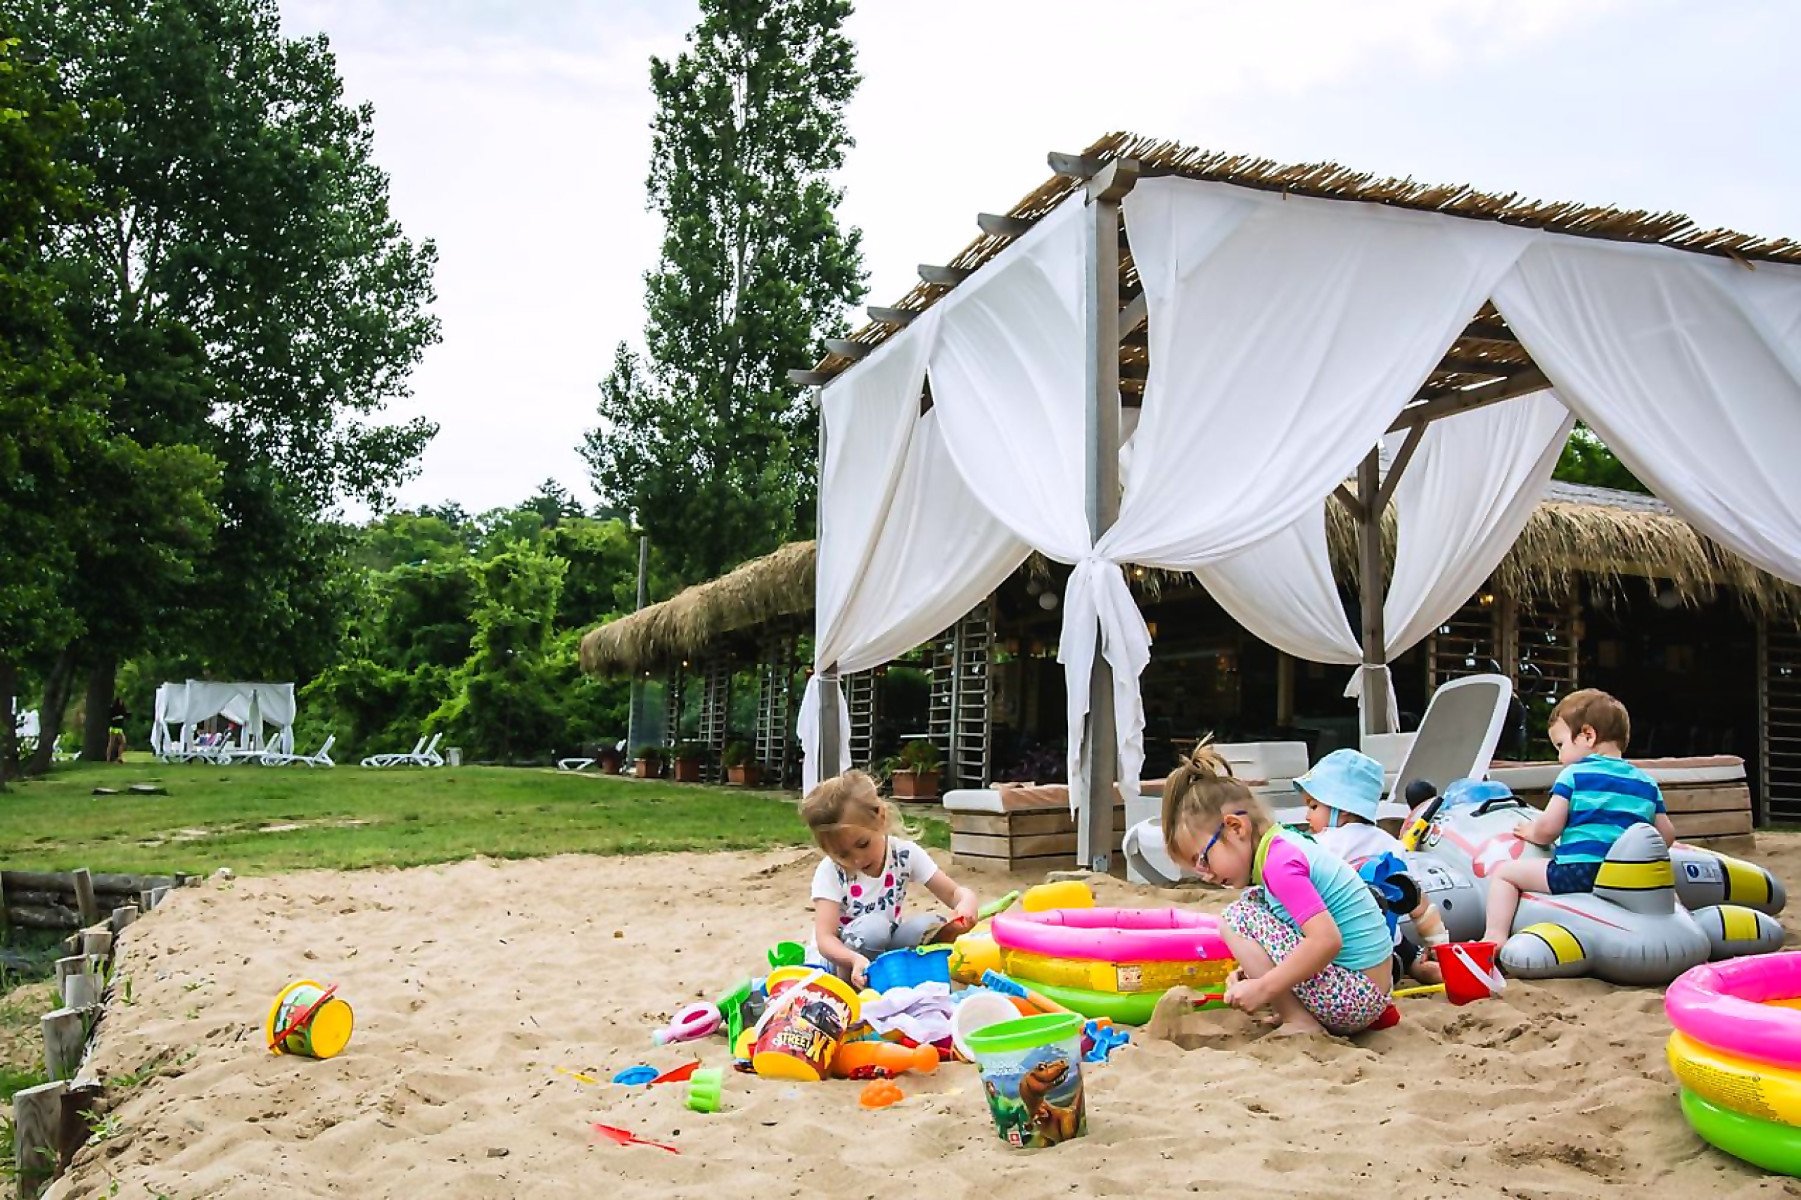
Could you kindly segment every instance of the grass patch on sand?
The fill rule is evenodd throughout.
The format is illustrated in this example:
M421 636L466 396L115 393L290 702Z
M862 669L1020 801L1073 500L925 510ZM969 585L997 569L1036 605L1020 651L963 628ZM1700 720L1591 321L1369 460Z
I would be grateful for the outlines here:
M485 767L376 770L344 765L332 770L144 762L67 766L0 796L0 866L8 869L207 873L223 865L252 874L303 868L405 867L482 856L520 858L575 852L606 854L757 849L811 842L791 795L738 788L675 784L542 769ZM925 843L948 846L948 829L942 822L924 821ZM165 787L167 795L135 795L124 791L130 784ZM98 785L119 790L119 795L93 796Z

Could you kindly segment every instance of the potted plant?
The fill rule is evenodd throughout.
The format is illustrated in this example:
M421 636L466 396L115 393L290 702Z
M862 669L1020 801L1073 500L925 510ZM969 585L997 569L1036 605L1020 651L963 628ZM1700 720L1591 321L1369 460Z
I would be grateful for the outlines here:
M701 771L707 755L707 748L699 742L686 741L677 744L671 753L673 765L672 779L679 783L701 783Z
M616 775L621 773L623 758L621 751L615 746L610 744L600 748L596 756L596 760L602 772L606 774Z
M734 741L725 747L723 758L730 784L757 787L762 782L762 765L754 759L752 747L743 741Z
M932 800L938 798L941 761L936 746L930 741L921 739L906 743L899 756L899 764L890 777L893 796L897 799L912 800Z
M661 777L665 753L662 747L654 744L647 744L637 750L635 758L635 776L642 779Z

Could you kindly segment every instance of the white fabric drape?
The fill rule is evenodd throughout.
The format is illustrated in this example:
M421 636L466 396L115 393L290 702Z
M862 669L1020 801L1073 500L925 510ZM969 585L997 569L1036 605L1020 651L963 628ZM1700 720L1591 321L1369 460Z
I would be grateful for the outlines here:
M1114 675L1120 787L1131 797L1142 760L1143 712L1136 679L1149 658L1149 636L1117 564L1131 562L1170 569L1194 569L1238 553L1294 525L1348 476L1445 353L1495 283L1536 235L1514 228L1360 204L1299 199L1174 178L1145 179L1123 201L1148 306L1151 369L1119 520L1071 575L1062 642L1065 657L1086 655L1096 625ZM1068 658L1072 746L1079 745L1078 705L1086 713L1087 664Z
M1650 489L1703 532L1770 573L1801 583L1801 338L1801 267L1772 263L1746 264L1672 249L1557 238L1532 248L1494 292L1494 303L1569 405Z

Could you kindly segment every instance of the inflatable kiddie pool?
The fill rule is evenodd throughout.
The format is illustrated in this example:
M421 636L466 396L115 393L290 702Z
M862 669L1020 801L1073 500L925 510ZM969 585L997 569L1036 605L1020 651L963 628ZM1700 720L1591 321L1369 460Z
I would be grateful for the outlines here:
M1667 1045L1668 1060L1681 1086L1680 1101L1686 1118L1701 1137L1721 1150L1765 1169L1789 1175L1801 1175L1801 952L1785 952L1696 966L1683 974L1666 990L1665 1007L1674 1029Z
M1046 997L1084 1015L1133 1024L1145 1023L1164 992L1179 985L1205 991L1217 991L1235 964L1223 939L1215 916L1178 909L1070 908L1036 912L1005 912L994 917L991 932L1004 973L1041 991Z

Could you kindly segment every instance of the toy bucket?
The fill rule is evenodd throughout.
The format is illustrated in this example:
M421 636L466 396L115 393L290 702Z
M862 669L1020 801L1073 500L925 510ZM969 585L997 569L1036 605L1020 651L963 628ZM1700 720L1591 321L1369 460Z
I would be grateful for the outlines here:
M970 989L963 993L954 1010L951 1020L952 1041L958 1053L967 1061L975 1062L975 1055L967 1040L971 1034L1001 1024L1017 1020L1021 1014L1010 997L983 989Z
M860 998L845 983L824 971L785 967L768 977L770 1001L757 1030L751 1058L753 1069L761 1077L815 1082L826 1077L833 1056L845 1032L860 1016Z
M869 987L878 992L885 992L891 988L916 986L928 982L950 983L950 962L952 947L947 945L887 951L871 961L867 974Z
M1452 1005L1459 1006L1498 994L1505 987L1505 980L1493 963L1499 948L1494 942L1478 941L1441 944L1433 948L1443 975L1446 997Z
M1014 1147L1046 1148L1086 1134L1085 1097L1081 1072L1082 1016L1058 1012L1009 1021L967 1034L966 1040L977 1062L992 1118L999 1136Z
M265 1039L272 1052L292 1054L319 1059L327 1059L339 1054L349 1042L353 1027L353 1011L346 1002L334 996L335 986L327 989L311 979L290 983L276 998L265 1024Z

